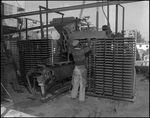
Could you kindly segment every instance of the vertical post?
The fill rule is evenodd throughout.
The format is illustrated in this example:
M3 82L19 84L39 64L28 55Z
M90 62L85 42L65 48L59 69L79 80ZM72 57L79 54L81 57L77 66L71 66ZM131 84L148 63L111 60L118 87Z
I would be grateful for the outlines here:
M21 24L22 26L21 21L20 19L19 24L20 22L19 27L19 40L21 40L21 26L22 28Z
M107 0L107 19L108 17L107 22L107 26L111 27L110 26L109 21L109 1Z
M42 40L44 36L43 35L43 29L42 16L41 11L41 7L39 8L40 10L40 19L41 31L41 38Z
M115 34L117 34L118 30L118 4L116 4L116 23Z
M62 15L61 27L61 33L63 29L63 19L64 15Z
M96 28L98 32L99 26L99 7L97 7L96 16ZM98 2L100 0L97 0L97 4Z
M78 31L78 18L76 16L76 25L75 23L76 27L75 25L75 30Z
M62 37L63 25L63 16L65 15L62 15L61 30L60 36L60 40L59 38L61 44L60 45L60 63L62 60Z
M25 21L26 19L26 40L28 40L28 30L27 32L28 28L28 19L26 17Z
M123 10L122 23L122 35L124 38L124 24L125 12L125 8L123 6Z
M48 0L46 0L46 9L47 7L46 14L46 37L48 40Z
M3 20L1 16L1 46L2 46L1 49L3 49L2 47L4 47L4 45L3 40L4 42L3 37ZM1 3L2 9L1 14L4 15L4 5L2 4L2 0ZM0 50L2 51L4 50Z

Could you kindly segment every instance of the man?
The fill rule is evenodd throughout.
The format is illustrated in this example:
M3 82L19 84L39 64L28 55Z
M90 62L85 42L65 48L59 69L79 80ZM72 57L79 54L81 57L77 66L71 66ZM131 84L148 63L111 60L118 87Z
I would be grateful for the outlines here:
M73 73L72 78L72 82L73 88L71 92L71 98L77 98L77 95L79 86L80 86L79 99L79 101L84 101L85 99L85 90L87 82L87 70L85 64L86 64L85 55L86 53L90 51L90 39L88 39L88 45L85 47L84 47L80 45L79 46L79 42L78 40L74 40L72 44L73 48L71 50L75 64L74 72Z
M20 77L19 65L15 56L13 55L11 50L9 49L7 49L6 52L5 61L4 76L5 80L3 80L7 82L7 86L10 87L10 84L12 84L15 91L19 93L22 93L23 91L23 89L22 91L18 83L17 78L16 71L17 69L17 73Z

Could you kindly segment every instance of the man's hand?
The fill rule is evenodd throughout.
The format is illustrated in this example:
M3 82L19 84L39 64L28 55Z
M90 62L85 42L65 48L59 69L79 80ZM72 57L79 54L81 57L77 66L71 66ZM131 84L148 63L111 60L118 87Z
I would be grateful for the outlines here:
M21 74L19 70L17 70L17 75L20 76L21 76Z
M90 38L86 39L88 40L88 45L91 49L91 39Z

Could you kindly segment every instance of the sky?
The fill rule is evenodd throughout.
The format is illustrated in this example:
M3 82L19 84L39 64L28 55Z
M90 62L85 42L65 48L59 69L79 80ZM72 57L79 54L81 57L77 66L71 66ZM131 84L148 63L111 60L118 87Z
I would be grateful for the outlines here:
M149 40L149 1L142 1L138 2L129 3L125 4L121 4L125 7L125 30L135 30L135 29L141 32L142 36L146 39L144 40ZM14 1L6 1L13 4L17 6L22 6L20 7L25 8L26 12L34 11L39 10L39 5L46 7L46 2L44 1L18 1L18 3L17 3ZM48 7L51 9L54 8L64 7L78 5L80 5L84 2L82 1L49 1ZM81 16L90 16L90 22L96 26L96 8L90 8L88 9L84 9L83 11L83 15ZM115 31L115 6L113 5L114 6L110 6L110 24L112 31ZM99 28L103 27L101 26L108 23L102 11L102 7L99 7ZM72 11L68 11L62 12L65 14L64 17L68 17L72 16L75 17L79 17L80 11L82 10L74 10ZM119 15L118 30L121 31L122 19L122 10L123 9L119 8ZM54 18L58 17L62 17L61 16L55 13L50 13L49 16L49 21L50 21ZM35 15L33 16L29 16L29 18L39 20L39 15ZM86 4L90 3L94 3L96 1L87 1L85 2ZM44 15L42 15L43 21L46 21L46 16ZM104 6L104 10L107 15L107 8L105 7Z

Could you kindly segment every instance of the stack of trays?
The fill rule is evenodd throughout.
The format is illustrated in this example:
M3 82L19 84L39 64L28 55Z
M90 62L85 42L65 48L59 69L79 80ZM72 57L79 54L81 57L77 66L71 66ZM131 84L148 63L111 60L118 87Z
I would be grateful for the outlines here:
M45 63L45 59L50 58L48 57L52 57L51 40L43 39L45 40L30 40L18 41L19 54L20 60L20 67L22 78L23 83L25 81L26 81L25 75L28 73L31 68L35 68L37 64L40 64ZM49 63L51 63L50 61Z
M135 39L131 38L110 38L106 39L93 39L92 42L92 52L87 58L87 65L86 63L88 70L88 84L87 91L92 94L94 93L95 95L100 96L125 99L133 99L134 95L134 78L135 80L134 74L134 70L135 64L134 66L135 60Z

